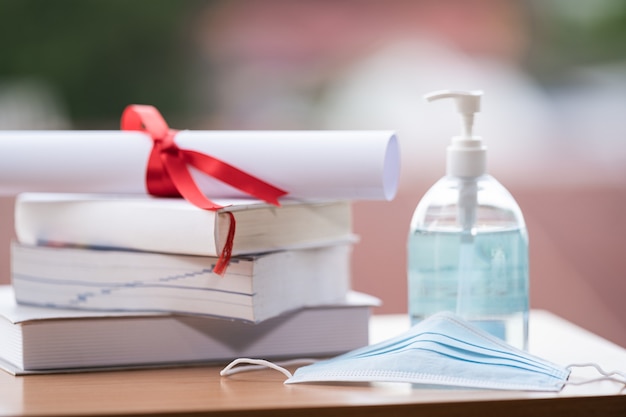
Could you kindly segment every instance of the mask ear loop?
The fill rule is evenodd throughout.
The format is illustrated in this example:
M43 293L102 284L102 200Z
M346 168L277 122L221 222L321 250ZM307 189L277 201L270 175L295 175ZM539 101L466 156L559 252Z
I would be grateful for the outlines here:
M603 381L611 381L619 383L624 385L623 389L626 388L626 373L614 370L615 371L606 371L599 366L598 364L594 363L583 363L579 364L571 364L566 367L567 369L572 370L573 368L592 367L602 376L595 378L577 382L568 380L564 383L567 385L582 385L594 382Z
M293 377L292 373L285 368L286 366L297 365L297 364L306 365L317 362L318 360L310 358L303 358L284 361L274 363L263 359L240 358L233 360L233 361L220 371L220 376L228 376L239 373L260 370L268 368L273 369L282 373L288 378ZM246 366L237 366L241 364L250 364Z

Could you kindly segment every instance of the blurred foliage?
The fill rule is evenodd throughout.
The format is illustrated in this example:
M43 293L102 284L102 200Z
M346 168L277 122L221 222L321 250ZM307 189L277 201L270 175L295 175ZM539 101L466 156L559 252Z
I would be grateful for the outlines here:
M34 79L52 85L66 103L74 127L116 128L123 107L131 103L153 104L158 107L169 120L180 118L188 109L189 103L185 96L190 90L188 75L189 53L189 32L185 26L196 8L207 2L166 0L68 0L46 1L28 0L10 1L0 1L0 81Z
M626 73L626 0L534 0L533 4L535 20L533 30L534 42L529 59L529 71L542 81L556 84L571 71L579 68L605 66L621 66Z

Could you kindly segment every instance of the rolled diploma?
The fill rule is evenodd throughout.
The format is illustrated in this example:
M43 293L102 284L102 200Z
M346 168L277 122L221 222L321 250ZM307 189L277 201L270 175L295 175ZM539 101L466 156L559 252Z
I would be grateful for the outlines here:
M303 199L391 200L396 194L399 178L399 147L395 133L387 131L179 131L174 139L180 148L194 150L217 158L288 192L289 197ZM148 158L152 149L152 140L145 132L129 131L0 131L0 194L11 195L26 191L92 193L146 193L145 177ZM244 193L192 168L192 174L201 190L210 198L246 197Z

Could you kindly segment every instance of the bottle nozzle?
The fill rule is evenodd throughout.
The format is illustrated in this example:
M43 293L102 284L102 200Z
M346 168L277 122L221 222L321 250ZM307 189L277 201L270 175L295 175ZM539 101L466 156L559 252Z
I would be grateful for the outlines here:
M474 114L480 110L482 91L466 91L442 90L425 95L426 100L431 101L447 98L451 98L456 101L457 111L462 115L463 136L459 136L452 138L452 142L447 149L447 173L453 176L464 177L477 177L486 173L486 149L482 144L482 139L477 136L473 136L473 128Z
M472 134L474 115L475 113L480 111L480 103L483 92L478 90L474 91L465 91L443 90L430 93L425 96L426 100L431 101L447 98L455 99L458 112L462 115L463 121L463 134L465 138L471 138Z

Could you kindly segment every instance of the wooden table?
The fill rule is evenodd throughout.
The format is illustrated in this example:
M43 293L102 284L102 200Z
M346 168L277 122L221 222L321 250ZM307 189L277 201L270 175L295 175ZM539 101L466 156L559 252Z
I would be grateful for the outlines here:
M219 376L220 367L206 367L181 368L50 375L32 375L16 377L0 371L0 416L103 415L170 415L285 416L289 415L308 416L374 416L446 416L450 415L479 416L586 416L591 415L626 416L626 390L623 385L606 381L580 386L566 386L560 393L539 393L508 391L415 388L408 384L397 383L312 385L283 385L284 376L276 371L267 370L238 374L223 378ZM626 350L545 311L532 311L530 328L530 351L562 365L578 362L597 362L604 368L626 370ZM378 341L401 332L409 326L406 316L376 316L372 321L372 342ZM573 378L596 376L595 371L585 369L574 372Z

